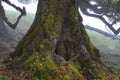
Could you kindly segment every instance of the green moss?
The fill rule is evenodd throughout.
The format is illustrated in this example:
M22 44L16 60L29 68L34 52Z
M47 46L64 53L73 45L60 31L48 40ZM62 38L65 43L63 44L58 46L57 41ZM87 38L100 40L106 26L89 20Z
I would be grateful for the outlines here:
M109 69L105 68L105 67L98 63L96 63L91 66L93 66L92 70L93 70L95 75L96 75L94 78L94 80L119 80L117 75L116 75L109 71Z
M84 80L83 75L81 75L81 74L76 67L72 66L74 67L71 67L72 72L75 73L74 77L76 77L81 80ZM76 74L77 74L77 75L76 76Z
M8 76L0 74L0 80L10 80L10 78Z
M52 36L56 35L56 31L55 20L56 19L54 15L55 14L49 13L47 18L45 24L46 31L45 31L48 37ZM48 36L48 35L49 35L50 36Z
M30 57L24 64L25 70L29 73L31 74L31 78L39 77L37 78L41 79L42 77L42 79L51 80L52 78L55 79L57 78L57 73L58 75L57 69L54 63L51 59L50 56L45 57L43 56L34 55Z
M100 78L101 76L101 80L119 80L118 76L113 74L114 73L111 73L107 71L101 69L99 72L100 72L99 75Z
M100 61L100 57L99 50L94 46L93 45L91 42L89 42L91 55L94 60L96 61Z
M47 3L49 3L50 11L55 12L57 6L57 2L59 1L56 0L51 0Z
M65 80L69 80L76 79L84 80L82 75L81 75L77 69L77 68L70 64L66 65L59 65L59 67L54 63L50 56L47 56L45 57L41 55L38 56L38 53L36 56L35 54L33 55L26 61L25 61L23 65L25 70L27 73L31 74L31 77L32 79L37 78L41 79L50 80L54 79L57 80L63 80L61 79ZM62 74L62 78L61 76Z
M41 51L39 52L43 51L50 50L52 49L52 45L51 45L50 41L43 39L45 40L40 40L39 43L39 47Z
M79 13L77 13L77 10L76 6L71 6L70 9L70 15L72 15L70 20L73 20L73 24L77 25L76 22L77 21L78 23L78 17Z
M68 75L64 75L63 80L71 80L70 76Z

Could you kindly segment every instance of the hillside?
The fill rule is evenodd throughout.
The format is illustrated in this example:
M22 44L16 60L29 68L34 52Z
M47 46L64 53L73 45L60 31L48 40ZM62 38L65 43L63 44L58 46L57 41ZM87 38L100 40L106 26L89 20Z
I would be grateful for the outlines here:
M33 21L34 17L34 15L32 14L27 13L27 15L23 17L20 21L16 30L13 30L8 27L8 33L11 33L6 37L4 37L0 38L0 51L6 52L11 51L13 51L19 41L20 39L21 41L21 39L27 31L31 25ZM17 17L19 14L18 12L8 11L10 10L6 11L6 14L10 22L11 20L12 22L13 24L15 22ZM5 32L4 34L6 34ZM13 14L15 15L12 15Z
M87 32L90 38L92 43L100 50L101 59L106 65L111 67L114 68L120 69L120 62L119 64L120 58L120 48L119 50L120 47L119 42L120 44L120 40L114 40L108 37L105 37L105 36L93 31L89 30L87 30Z

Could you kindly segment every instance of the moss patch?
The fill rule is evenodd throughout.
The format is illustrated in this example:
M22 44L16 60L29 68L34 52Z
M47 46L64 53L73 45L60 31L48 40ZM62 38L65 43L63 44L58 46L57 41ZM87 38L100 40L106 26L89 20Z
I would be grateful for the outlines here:
M26 72L30 74L32 79L35 79L36 77L40 79L51 80L53 79L58 80L68 80L77 79L84 80L83 76L80 74L76 67L75 68L72 64L64 65L56 65L49 55L45 57L41 55L37 56L39 55L32 55L26 62L25 61L23 65Z

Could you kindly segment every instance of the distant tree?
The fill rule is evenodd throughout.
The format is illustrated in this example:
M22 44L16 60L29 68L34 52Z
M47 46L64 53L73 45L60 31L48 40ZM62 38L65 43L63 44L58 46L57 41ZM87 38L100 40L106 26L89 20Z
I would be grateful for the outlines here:
M23 15L26 15L25 7L23 7L23 9L20 8L11 3L9 0L2 0L2 1L7 3L7 4L11 6L17 10L21 13L18 17L16 22L13 24L12 23L8 21L7 17L6 17L4 9L1 3L1 0L0 3L0 7L1 11L0 12L1 12L1 16L3 19L8 25L9 26L14 29L15 29L20 19Z
M117 30L112 26L114 25L118 22L120 21L120 7L119 9L120 5L119 7L120 1L120 0L79 0L79 4L81 4L79 6L83 14L89 16L97 18L101 20L101 22L102 20L104 24L107 25L107 26L113 33L117 35L118 34L120 33L120 28L117 29ZM105 17L109 18L109 21L106 20ZM94 4L91 3L95 2L94 3Z
M10 28L15 29L16 28L18 23L20 20L22 16L26 15L25 7L23 7L23 9L20 8L13 4L8 0L0 0L0 37L4 37L9 35L11 33L8 33L6 25L5 26L4 21ZM5 14L5 11L3 5L2 7L2 2L4 2L11 6L21 13L18 17L16 22L14 24L9 21ZM11 15L12 15L12 14L11 13ZM14 15L14 14L13 13L13 15Z

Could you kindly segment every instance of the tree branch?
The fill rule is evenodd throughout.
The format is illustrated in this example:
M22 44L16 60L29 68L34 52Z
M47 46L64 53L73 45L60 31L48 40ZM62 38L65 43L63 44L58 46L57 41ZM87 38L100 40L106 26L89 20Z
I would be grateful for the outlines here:
M17 25L19 22L22 16L26 15L26 11L24 6L23 9L22 9L18 7L13 4L10 4L12 3L8 0L1 0L5 2L6 2L6 3L14 8L21 13L18 17L16 22L13 24L12 23L8 21L7 17L6 17L4 9L2 5L0 6L3 19L7 24L9 26L13 29L14 29L18 26Z
M88 25L84 25L85 28L96 32L101 34L105 36L105 37L109 37L113 39L114 40L120 40L120 36L113 35L99 29L92 27Z

